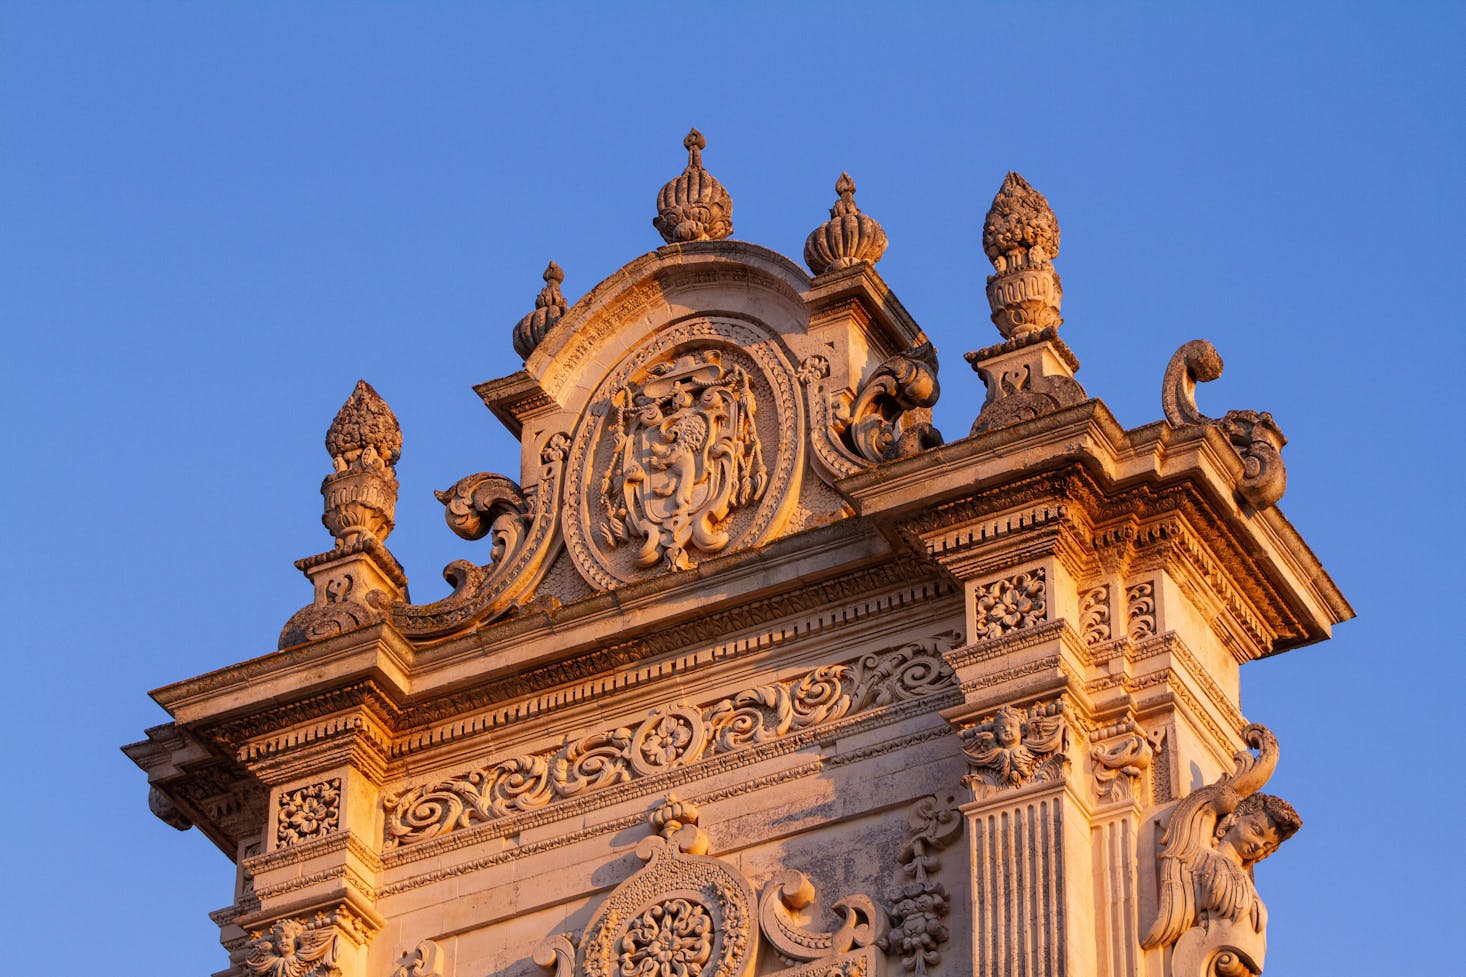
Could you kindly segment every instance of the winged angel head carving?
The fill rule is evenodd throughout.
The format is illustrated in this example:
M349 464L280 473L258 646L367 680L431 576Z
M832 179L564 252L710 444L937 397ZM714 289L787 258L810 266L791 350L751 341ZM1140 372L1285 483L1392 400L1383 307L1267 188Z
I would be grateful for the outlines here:
M252 933L249 953L245 961L248 972L256 977L336 977L340 972L336 965L337 939L334 929L328 925L314 927L298 919L284 919L274 923L269 931Z
M1028 710L1007 706L1000 707L991 720L974 729L964 750L972 767L973 786L985 785L989 788L1019 787L1028 782L1048 780L1064 761L1063 751L1066 728L1062 708L1036 705Z
M1160 880L1157 916L1142 944L1146 949L1177 944L1176 956L1197 957L1203 974L1245 975L1260 972L1267 914L1253 882L1253 865L1272 854L1301 827L1301 818L1289 803L1278 797L1257 792L1271 776L1277 761L1277 738L1265 727L1254 724L1243 729L1244 739L1258 754L1243 750L1235 755L1236 771L1186 796L1177 806L1162 836L1158 864ZM1191 969L1172 966L1178 975Z

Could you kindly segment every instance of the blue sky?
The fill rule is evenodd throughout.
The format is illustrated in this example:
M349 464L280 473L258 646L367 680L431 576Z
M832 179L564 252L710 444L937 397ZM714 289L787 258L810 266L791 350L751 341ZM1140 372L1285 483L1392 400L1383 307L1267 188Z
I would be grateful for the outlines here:
M936 343L944 365L937 423L951 439L965 434L983 395L960 355L996 340L982 304L981 218L1005 171L1016 168L1051 200L1063 230L1064 336L1083 362L1079 379L1131 427L1160 417L1160 374L1177 345L1204 336L1222 351L1227 373L1198 394L1204 410L1270 409L1289 438L1286 511L1360 612L1331 642L1245 668L1244 711L1279 733L1284 759L1271 787L1303 812L1305 829L1257 874L1272 917L1270 974L1449 972L1461 846L1448 836L1465 792L1453 764L1463 651L1456 549L1463 544L1459 285L1466 217L1466 17L1457 5L1260 4L674 5L142 4L7 4L0 17L0 404L10 423L1 504L13 703L6 749L14 836L1 854L3 916L67 970L104 964L114 976L215 971L226 961L206 912L229 902L233 870L199 833L177 834L147 813L144 779L116 750L164 718L145 690L273 650L280 623L310 595L290 561L326 547L319 520L324 429L358 377L368 378L397 411L405 434L397 531L391 541L420 601L440 596L439 568L470 551L445 528L431 492L476 469L515 473L515 446L468 388L518 368L509 330L532 305L547 258L563 265L570 300L660 241L650 224L657 187L680 170L689 125L707 134L706 163L732 193L736 236L798 257L805 234L824 218L842 168L892 241L879 270Z

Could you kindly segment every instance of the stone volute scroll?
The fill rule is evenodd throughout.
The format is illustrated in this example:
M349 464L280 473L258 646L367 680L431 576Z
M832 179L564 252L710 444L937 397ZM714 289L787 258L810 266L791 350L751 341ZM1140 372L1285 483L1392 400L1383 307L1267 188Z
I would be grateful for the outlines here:
M1062 290L1060 279L1051 262L1058 255L1060 235L1057 220L1045 197L1014 172L1008 172L983 222L983 249L996 271L987 277L986 289L993 322L1005 341L965 356L987 386L987 399L970 433L977 434L1046 414L1082 402L1088 397L1073 376L1079 366L1078 360L1058 336Z
M940 396L937 353L929 341L909 351L892 356L880 365L862 385L852 402L838 404L834 414L834 426L847 447L864 462L873 463L909 456L943 443L942 435L930 423L930 411Z
M336 540L330 551L296 561L296 566L314 583L315 601L293 615L282 630L278 646L282 648L347 631L383 619L385 607L406 595L407 577L384 543L393 528L398 488L394 467L401 455L402 435L395 414L370 384L360 379L328 429L325 443L335 469L320 486L324 501L323 523Z
M842 172L835 186L839 200L830 208L830 219L811 232L805 243L804 258L806 264L817 277L849 268L861 262L874 264L880 260L888 245L887 237L881 225L873 218L861 212L854 199L856 186L849 174Z
M1174 426L1207 425L1218 427L1243 459L1244 473L1236 491L1253 509L1262 510L1275 505L1286 490L1286 471L1280 453L1286 439L1270 413L1251 410L1232 410L1219 420L1202 414L1195 401L1196 382L1209 382L1222 376L1223 364L1220 355L1209 341L1197 339L1183 344L1171 358L1163 378L1162 401L1165 418Z
M559 265L551 260L542 275L545 285L536 298L535 308L518 322L513 331L513 344L515 351L523 358L527 360L549 331L565 313L568 307L560 288L565 276Z
M1253 723L1243 730L1243 739L1251 749L1237 752L1233 772L1183 798L1174 809L1159 841L1157 914L1141 943L1145 949L1170 948L1170 977L1252 977L1262 972L1265 957L1267 913L1253 882L1253 866L1270 855L1302 826L1297 812L1283 799L1258 792L1274 771L1278 758L1277 740L1267 728Z
M877 970L876 947L886 933L885 915L868 896L855 895L834 904L844 923L833 932L808 930L799 914L814 903L815 890L803 873L788 871L775 873L757 897L753 886L730 862L708 855L710 839L700 825L697 805L670 796L649 817L655 834L640 841L635 854L646 864L610 892L577 941L572 934L555 934L535 949L534 961L558 977L750 977L755 971L792 977L874 977ZM758 968L759 954L764 941L786 969Z
M653 219L654 226L668 244L725 239L732 234L731 214L733 207L730 195L718 180L702 166L701 152L707 145L706 138L694 127L684 139L683 144L688 151L688 164L682 173L662 187L657 198L658 216Z

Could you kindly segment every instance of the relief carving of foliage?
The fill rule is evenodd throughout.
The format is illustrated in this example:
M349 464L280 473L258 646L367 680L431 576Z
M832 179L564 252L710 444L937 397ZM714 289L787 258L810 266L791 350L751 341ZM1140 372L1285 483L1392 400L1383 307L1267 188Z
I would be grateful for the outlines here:
M434 784L414 787L385 799L388 846L406 844L687 765L712 756L744 749L848 716L946 691L955 680L940 651L959 642L957 635L944 635L840 664L825 665L790 680L747 689L701 708L678 703L659 707L637 725L600 731L566 742L551 752L513 757Z
M341 782L339 778L282 793L278 800L277 825L277 842L281 847L296 844L335 832L339 827Z
M1081 598L1080 611L1080 627L1084 642L1088 646L1098 645L1112 638L1109 596L1110 590L1109 585L1102 585L1085 593Z
M978 637L984 639L998 638L1017 630L1033 626L1047 620L1045 570L1040 568L1001 579L980 587L976 595L976 616Z

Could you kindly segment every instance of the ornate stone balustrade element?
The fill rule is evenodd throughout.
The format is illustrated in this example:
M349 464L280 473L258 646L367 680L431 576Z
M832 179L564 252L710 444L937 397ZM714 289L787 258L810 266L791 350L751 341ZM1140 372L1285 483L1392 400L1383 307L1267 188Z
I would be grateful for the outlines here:
M1286 471L1280 452L1287 441L1269 412L1234 409L1218 420L1201 413L1195 401L1195 384L1220 378L1224 364L1215 347L1207 340L1193 340L1182 345L1170 360L1163 379L1162 400L1165 417L1172 424L1178 426L1200 424L1215 426L1226 436L1243 460L1244 474L1237 488L1238 494L1255 509L1260 510L1273 506L1280 500L1286 490Z
M917 977L924 977L941 961L941 950L950 935L945 921L952 906L945 886L929 877L940 867L938 853L961 836L964 820L954 793L924 797L914 805L907 817L910 833L898 855L898 862L910 880L895 891L887 904L891 927L879 945L892 957L899 958L904 969Z
M979 797L1034 783L1048 782L1062 778L1067 758L1068 723L1062 699L1049 703L1037 703L1027 709L1006 705L999 708L989 720L962 731L963 747L971 768L967 781Z
M281 794L277 801L276 832L277 845L283 847L319 838L339 830L341 791L341 779L334 778L327 781L308 785Z
M1157 915L1141 944L1148 950L1171 946L1170 977L1251 977L1262 972L1265 957L1267 913L1253 883L1253 866L1273 853L1302 826L1297 812L1283 799L1258 792L1272 775L1278 758L1277 740L1267 728L1253 723L1242 731L1249 748L1234 755L1235 771L1183 798L1174 809L1159 841Z
M571 741L555 750L509 758L438 783L415 787L385 798L387 845L393 847L426 839L476 824L672 769L892 704L950 690L955 680L940 651L957 643L956 635L908 644L883 653L873 653L846 663L822 666L790 681L753 687L700 709L683 703L659 706L637 725L598 731Z

